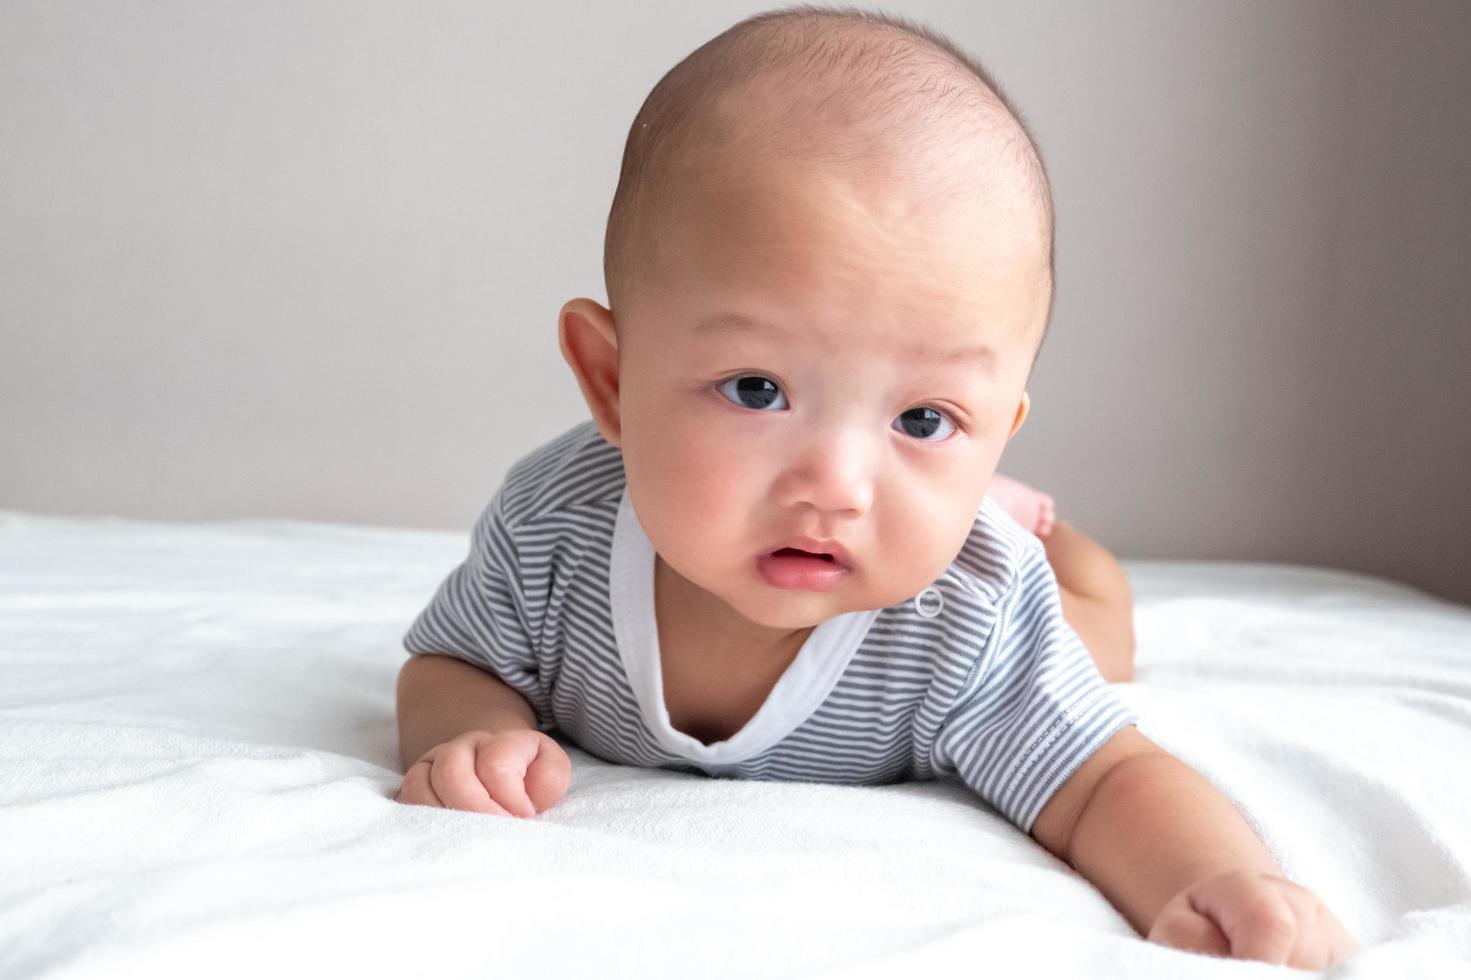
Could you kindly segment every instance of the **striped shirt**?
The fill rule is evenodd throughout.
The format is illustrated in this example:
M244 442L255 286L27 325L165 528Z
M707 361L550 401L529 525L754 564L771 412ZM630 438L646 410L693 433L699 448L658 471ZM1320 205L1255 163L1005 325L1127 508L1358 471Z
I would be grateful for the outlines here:
M585 751L611 762L724 777L862 784L957 777L1026 833L1047 800L1091 754L1136 717L1099 674L1089 653L1062 615L1058 588L1041 542L986 496L964 545L943 575L917 595L897 605L842 614L817 624L758 712L731 738L708 745L672 727L664 704L653 589L654 552L627 497L622 454L587 420L517 460L474 526L467 558L449 573L403 638L410 654L449 654L491 672L529 701L541 731L559 730Z

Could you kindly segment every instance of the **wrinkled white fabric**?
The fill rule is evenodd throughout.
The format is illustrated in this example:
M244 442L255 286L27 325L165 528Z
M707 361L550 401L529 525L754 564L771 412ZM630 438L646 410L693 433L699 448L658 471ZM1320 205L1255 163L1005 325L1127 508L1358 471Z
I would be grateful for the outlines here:
M463 534L272 520L177 524L0 512L0 975L49 977L301 974L462 976L743 977L946 975L1233 978L1295 975L1264 965L1195 956L1143 942L1092 886L953 782L871 787L736 781L610 765L569 746L575 777L567 798L532 821L394 804L399 776L394 701L403 630L466 547ZM1125 561L1137 594L1138 680L1115 689L1140 715L1140 730L1223 788L1273 848L1288 875L1322 895L1364 947L1330 977L1464 976L1471 961L1471 816L1471 611L1390 582L1332 571L1280 565Z

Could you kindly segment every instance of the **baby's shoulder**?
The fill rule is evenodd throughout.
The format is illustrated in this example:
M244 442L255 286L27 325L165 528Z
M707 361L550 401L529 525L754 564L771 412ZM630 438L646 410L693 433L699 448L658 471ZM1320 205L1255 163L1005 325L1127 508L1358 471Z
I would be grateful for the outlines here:
M517 459L509 468L493 503L501 521L510 530L558 513L599 504L616 509L625 484L625 472L620 448L607 442L591 419L570 428Z
M996 501L987 495L978 509L969 534L947 572L984 604L997 605L1031 578L1029 573L1039 561L1045 564L1045 549L1040 540L1024 528Z
M880 611L881 622L871 631L872 643L886 648L903 647L903 664L928 664L941 703L949 703L989 673L981 668L1001 653L1017 619L1017 603L1031 607L1038 582L1035 563L1040 560L1045 568L1045 551L1040 540L1020 526L1000 505L986 496L975 515L972 528L958 554L935 581L912 598Z

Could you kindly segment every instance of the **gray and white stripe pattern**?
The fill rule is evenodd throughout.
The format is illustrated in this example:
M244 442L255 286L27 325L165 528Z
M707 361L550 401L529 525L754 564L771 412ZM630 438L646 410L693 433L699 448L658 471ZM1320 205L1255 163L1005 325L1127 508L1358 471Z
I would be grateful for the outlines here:
M613 576L631 560L614 549L621 505L628 522L618 540L643 540L626 501L622 457L589 420L574 427L517 461L473 528L467 559L452 570L406 633L403 646L412 654L446 653L488 670L527 698L543 731L559 730L585 751L611 762L733 778L874 784L955 776L1027 833L1045 803L1087 757L1136 717L1098 673L1086 649L1063 617L1057 587L1042 544L986 497L967 542L944 574L914 600L870 612L827 635L832 649L805 649L755 719L729 740L709 747L667 727L667 714L630 680L629 658L645 655L619 646L616 618L652 617L651 582L638 582L631 592ZM847 658L835 682L809 683L823 662L834 672L834 657Z

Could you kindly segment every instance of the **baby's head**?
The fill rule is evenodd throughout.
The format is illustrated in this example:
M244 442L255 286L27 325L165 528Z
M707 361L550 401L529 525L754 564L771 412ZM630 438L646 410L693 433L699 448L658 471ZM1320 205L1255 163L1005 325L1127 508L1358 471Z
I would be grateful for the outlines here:
M747 19L696 50L658 82L633 123L607 230L605 268L610 309L584 297L560 311L561 343L603 437L622 448L631 502L660 559L684 580L719 598L753 623L790 631L842 613L891 605L916 594L941 574L962 547L1004 447L1028 414L1026 384L1049 319L1052 290L1052 207L1046 172L1028 132L982 69L942 37L898 17L801 6ZM852 559L847 571L827 590L777 587L757 560L798 537L837 542Z

